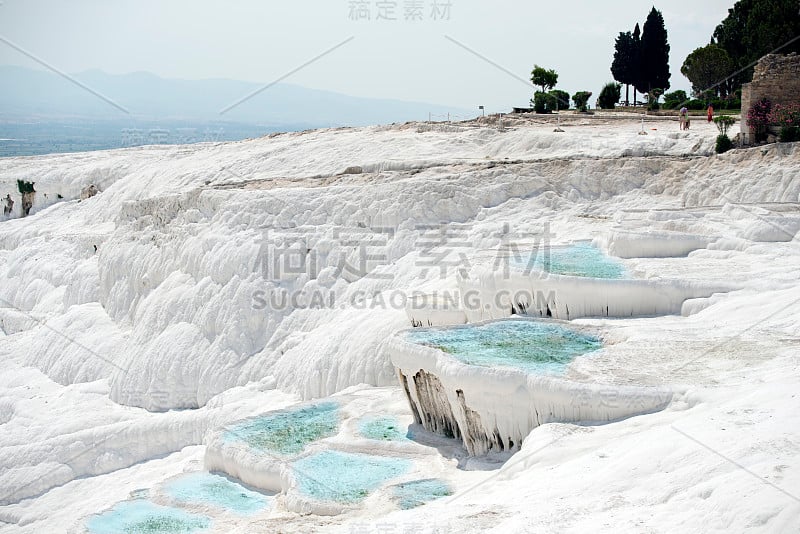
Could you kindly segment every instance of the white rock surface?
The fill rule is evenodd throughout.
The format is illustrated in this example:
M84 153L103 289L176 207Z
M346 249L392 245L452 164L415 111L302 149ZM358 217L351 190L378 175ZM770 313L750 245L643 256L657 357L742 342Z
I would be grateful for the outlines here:
M0 532L50 532L81 525L84 518L126 498L132 489L156 485L202 455L205 432L229 421L364 384L397 388L394 370L381 346L394 332L410 326L404 305L386 305L396 294L458 292L458 246L425 244L431 226L459 232L467 253L491 250L514 238L529 242L548 223L556 244L599 239L618 232L682 234L705 237L709 245L678 258L630 258L622 261L638 279L662 284L681 279L681 288L720 287L736 290L707 297L679 289L685 303L668 317L582 319L577 322L600 327L613 322L614 340L600 358L575 361L567 376L588 382L671 387L686 392L662 412L599 426L544 423L526 437L522 451L497 472L474 471L439 444L460 493L446 503L405 512L368 507L362 516L333 520L285 514L270 524L286 531L353 529L359 524L428 525L468 532L537 530L588 531L788 531L800 522L798 416L799 239L800 145L782 145L711 155L716 130L702 125L680 134L669 123L638 137L639 123L623 121L571 127L556 135L548 125L418 132L419 125L319 131L238 142L3 159L0 168L0 198L9 192L17 202L0 227ZM363 254L343 236L376 228L381 279L352 268ZM318 258L319 267L262 274L263 256L288 249ZM17 179L35 182L36 196L30 216L20 219ZM288 291L296 298L278 309L260 307L259 293ZM335 296L336 306L316 310L308 303L317 295ZM256 529L245 521L214 526L220 531ZM102 193L79 203L81 189L94 183ZM353 165L362 167L362 174L338 175Z

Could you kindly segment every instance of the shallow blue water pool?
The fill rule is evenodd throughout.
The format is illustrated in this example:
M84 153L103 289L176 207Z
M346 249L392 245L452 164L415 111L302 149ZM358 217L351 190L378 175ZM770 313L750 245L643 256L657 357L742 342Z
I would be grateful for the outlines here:
M344 503L356 503L362 500L388 480L395 478L409 471L412 465L411 460L345 453L334 451L325 451L299 460L292 465L297 479L300 492L321 501L332 501Z
M617 260L606 255L599 249L589 243L577 243L571 245L539 248L529 255L514 258L514 263L518 266L522 266L528 271L544 271L550 273L570 276L609 279L622 279L626 274L623 265Z
M387 416L375 417L377 416L369 416L362 419L359 423L359 432L365 438L382 441L399 441L405 439L407 433L400 425L397 419L393 417Z
M339 405L334 402L328 402L269 414L229 427L224 437L226 441L237 441L246 443L253 448L283 455L294 455L299 453L310 443L336 434L339 426Z
M504 320L481 325L450 328L421 328L407 332L406 337L411 342L440 349L466 364L486 367L503 366L518 368L528 372L542 374L561 374L575 357L600 349L603 345L599 339L562 326L557 324L526 320Z
M210 505L232 511L241 515L249 515L259 512L268 506L268 496L251 490L223 476L206 472L200 472L182 476L166 485L164 489L165 493L180 503Z
M453 492L449 485L444 481L436 479L423 479L409 482L393 486L393 496L401 509L411 509L420 506L437 499L452 495Z
M207 517L186 512L177 508L161 506L146 500L123 501L108 511L87 519L86 526L89 532L93 534L133 534L192 533L204 531L211 526L211 520Z

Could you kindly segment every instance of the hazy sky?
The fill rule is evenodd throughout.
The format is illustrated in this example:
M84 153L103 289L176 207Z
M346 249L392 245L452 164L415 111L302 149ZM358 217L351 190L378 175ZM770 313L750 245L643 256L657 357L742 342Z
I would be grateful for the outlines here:
M169 78L228 78L269 83L349 38L355 39L289 77L286 82L360 96L416 100L474 108L483 103L490 112L527 104L533 93L522 82L447 39L446 35L527 81L534 63L556 69L560 75L558 87L571 93L587 89L597 94L604 83L611 80L610 67L615 36L644 21L652 4L622 0L575 0L555 2L524 0L411 0L355 2L348 0L214 0L1 0L0 5L0 35L67 73L99 68L113 74L145 70ZM714 28L725 16L735 0L672 0L655 4L663 11L671 43L672 89L690 88L679 69L688 52L707 43ZM8 45L0 41L0 63L41 68ZM394 5L394 20L378 19L380 8ZM371 19L352 20L358 4L364 5ZM415 5L421 7L422 20L406 20L406 15L420 14ZM440 20L433 20L434 4L440 4ZM391 19L391 9L382 14Z

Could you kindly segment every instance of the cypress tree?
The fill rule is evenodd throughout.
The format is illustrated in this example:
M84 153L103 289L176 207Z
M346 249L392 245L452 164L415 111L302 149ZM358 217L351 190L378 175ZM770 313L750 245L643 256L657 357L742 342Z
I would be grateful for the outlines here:
M634 86L634 106L636 106L637 100L636 92L639 91L642 85L642 63L641 32L639 24L637 23L632 35L633 39L632 44L632 57L631 61L632 67L632 83Z
M644 25L641 40L641 52L642 56L641 71L642 77L640 90L645 93L657 88L665 91L670 88L670 78L669 57L670 47L662 13L653 7Z
M629 106L629 92L630 84L635 83L636 66L634 63L635 58L634 39L630 31L620 33L615 42L615 52L611 70L613 77L617 81L626 85L626 92L625 105Z

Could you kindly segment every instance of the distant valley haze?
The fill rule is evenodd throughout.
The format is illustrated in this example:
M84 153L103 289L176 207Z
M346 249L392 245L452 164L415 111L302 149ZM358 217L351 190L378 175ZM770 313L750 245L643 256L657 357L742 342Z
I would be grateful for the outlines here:
M476 116L479 111L419 102L355 97L286 83L270 84L221 79L192 80L166 79L144 71L114 76L97 69L66 76L52 72L16 66L0 66L0 156L28 155L106 149L147 144L181 144L205 141L229 141L261 136L274 132L343 126L360 126L422 120L466 119Z
M14 66L0 66L0 116L7 119L28 117L157 120L219 121L241 122L251 124L286 125L354 126L415 120L427 120L429 112L439 115L451 114L465 117L478 111L427 103L385 99L362 98L285 83L278 83L265 88L269 84L223 79L188 80L162 78L148 72L138 72L122 75L112 75L99 70L91 70L70 76L129 112L124 112L86 89L55 73ZM265 89L223 113L227 108L260 89Z

